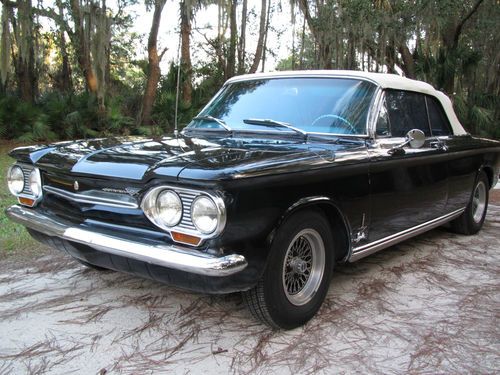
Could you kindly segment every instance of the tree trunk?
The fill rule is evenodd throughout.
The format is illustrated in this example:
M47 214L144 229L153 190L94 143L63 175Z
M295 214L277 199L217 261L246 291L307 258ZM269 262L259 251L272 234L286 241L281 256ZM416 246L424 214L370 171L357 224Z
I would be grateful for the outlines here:
M92 48L91 52L92 60L92 65L93 71L96 77L97 89L98 113L101 119L104 119L106 112L105 102L107 89L107 85L109 74L109 68L108 59L111 41L111 24L110 19L107 14L106 0L101 0L101 6L96 5L92 7L89 16L86 33L90 34L89 38Z
M301 43L299 55L299 69L304 69L304 58L305 38L305 31L306 21L304 17L304 21L302 26L301 37Z
M291 69L294 70L296 69L296 20L295 9L293 5L291 10L292 12L292 44L291 65Z
M5 93L6 91L9 77L10 67L10 61L11 41L9 21L9 16L12 10L5 5L3 5L2 8L1 22L0 59L0 92Z
M312 34L318 46L319 54L319 63L321 68L328 69L332 69L332 53L329 41L327 37L327 33L331 30L322 30L314 20L312 16L309 8L309 4L308 0L299 0L298 3L300 9L303 14L305 19ZM316 7L318 8L317 12L325 11L329 11L326 7L322 7L317 1Z
M61 24L59 35L60 40L59 43L61 51L62 63L60 75L59 80L59 86L60 90L66 93L70 93L72 91L71 66L70 64L66 46L66 41L64 29ZM62 19L63 16L63 7L61 1L57 1L57 5L59 10L59 14Z
M218 0L218 10L217 33L217 39L215 48L214 48L216 52L219 71L223 73L224 79L227 79L227 67L226 60L224 57L223 45L225 30L223 17L224 17L224 0Z
M477 11L479 7L483 2L485 0L476 0L472 7L462 19L458 20L458 22L453 22L452 18L442 34L443 50L442 52L444 59L452 60L442 66L442 75L443 79L442 86L443 91L453 97L455 86L455 82L457 67L459 63L458 58L458 43L465 24Z
M249 72L254 74L257 70L261 60L263 52L263 47L266 25L266 10L267 12L266 0L262 0L261 7L259 33L255 56L251 67Z
M399 51L402 57L403 65L402 63L401 68L405 74L406 77L412 79L416 79L415 62L413 56L410 51L408 47L405 45L399 47Z
M242 12L241 29L239 42L238 49L238 74L243 74L245 70L245 61L246 55L245 51L246 39L247 12L247 0L243 0L242 8Z
M18 82L18 87L21 99L26 102L33 103L35 99L35 88L36 78L33 71L33 63L31 62L22 61L19 57L16 64L16 70Z
M89 92L96 95L98 87L97 78L92 66L90 51L89 39L85 34L84 22L80 6L79 0L71 0L71 8L75 31L74 37L75 37L74 45L76 50L78 63L84 77L86 83L86 87Z
M166 0L155 0L155 5L152 23L148 41L148 68L147 81L142 103L142 108L139 123L145 125L151 125L151 114L156 96L157 87L161 74L160 65L161 58L158 52L157 44L158 32L160 24L162 11L165 4Z
M33 27L32 8L31 0L26 0L19 2L17 18L18 22L13 24L14 32L16 36L17 52L14 60L20 96L23 101L34 103L38 81L35 72L35 64Z
M227 61L227 79L235 75L236 63L236 57L237 35L237 19L236 14L237 0L231 0L229 3L230 7L229 12L230 21L229 19L230 35L230 42Z
M323 41L319 43L320 47L320 62L323 69L327 69L328 70L333 68L332 61L332 57L330 44L325 40L321 40Z
M271 1L269 1L268 4L266 20L266 25L265 29L263 46L262 55L262 65L261 72L265 71L266 56L267 50L267 40L269 27L271 15Z
M351 70L355 70L357 67L356 61L355 46L355 41L354 34L351 30L349 34L348 57L348 69Z
M185 105L191 105L192 99L192 66L190 52L191 20L193 16L191 7L187 5L185 0L181 4L181 23L180 27L181 31L181 66L183 71L182 98Z

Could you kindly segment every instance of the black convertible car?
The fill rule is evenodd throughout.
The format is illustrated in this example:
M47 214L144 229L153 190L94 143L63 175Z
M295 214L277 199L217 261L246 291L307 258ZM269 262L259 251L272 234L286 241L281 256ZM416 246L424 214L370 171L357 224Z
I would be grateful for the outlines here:
M229 80L194 120L178 135L159 138L119 138L84 140L13 149L10 154L16 161L8 173L8 186L19 202L5 211L11 219L27 227L34 238L67 253L89 267L127 272L191 290L213 293L242 292L252 314L272 327L289 329L303 324L316 314L325 297L336 262L351 262L450 221L453 231L472 235L480 230L486 215L489 189L497 183L500 164L500 142L473 137L465 132L454 113L449 99L430 85L393 75L343 71L308 71L239 76Z

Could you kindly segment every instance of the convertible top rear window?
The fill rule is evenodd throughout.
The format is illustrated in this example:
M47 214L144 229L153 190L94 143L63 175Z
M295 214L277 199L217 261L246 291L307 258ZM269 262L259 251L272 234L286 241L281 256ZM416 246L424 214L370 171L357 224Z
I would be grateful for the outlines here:
M448 119L441 105L436 98L430 96L426 96L427 106L429 113L429 119L431 126L433 136L446 136L452 134L450 124Z
M227 85L215 100L200 114L199 119L192 121L189 128L220 128L220 122L206 120L208 116L218 119L234 130L257 131L290 131L285 127L274 126L272 130L264 124L259 124L254 121L243 121L250 119L263 119L282 122L307 132L361 135L367 134L367 117L377 86L370 82L358 79L338 78L275 78L235 82Z
M449 121L440 103L435 97L416 92L388 89L385 92L385 97L381 111L378 116L376 134L381 136L404 137L409 130L416 129L422 130L427 137L432 136L444 136L453 134L451 128Z

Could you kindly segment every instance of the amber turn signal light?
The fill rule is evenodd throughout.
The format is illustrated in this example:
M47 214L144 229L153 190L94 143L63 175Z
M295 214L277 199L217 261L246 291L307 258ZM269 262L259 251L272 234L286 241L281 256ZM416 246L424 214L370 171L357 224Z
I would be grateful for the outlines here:
M180 243L183 243L196 246L200 243L201 239L201 238L182 233L171 231L172 236L173 240Z
M18 197L18 200L20 204L25 205L31 207L33 207L35 203L35 200L33 199L28 198L24 197Z

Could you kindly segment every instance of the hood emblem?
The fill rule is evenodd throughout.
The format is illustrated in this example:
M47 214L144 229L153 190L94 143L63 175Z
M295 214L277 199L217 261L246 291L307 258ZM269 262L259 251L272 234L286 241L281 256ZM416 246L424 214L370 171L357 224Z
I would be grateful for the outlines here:
M133 197L137 196L140 190L140 189L128 187L127 187L124 189L105 188L101 189L106 192L123 194L127 194Z
M78 181L75 181L73 185L75 191L78 191L79 189L79 185Z
M139 194L140 189L127 187L126 186L125 190L130 196L134 197Z

